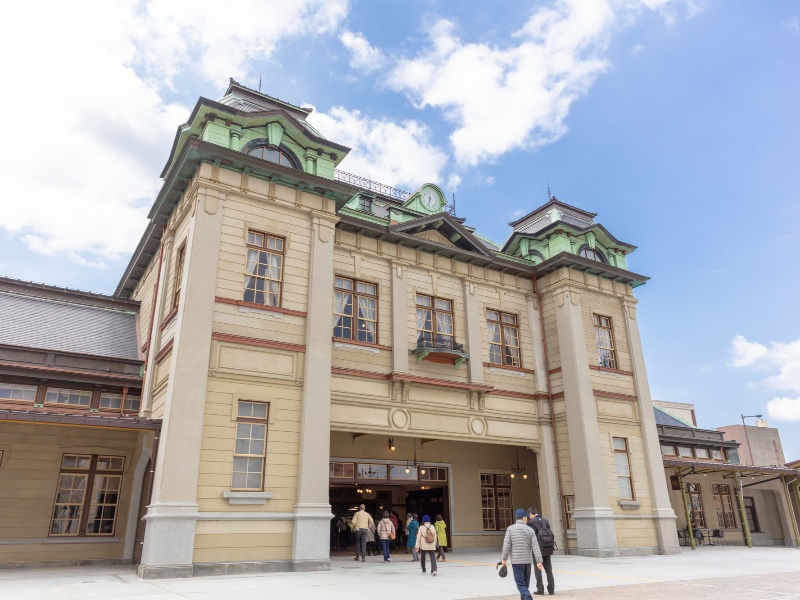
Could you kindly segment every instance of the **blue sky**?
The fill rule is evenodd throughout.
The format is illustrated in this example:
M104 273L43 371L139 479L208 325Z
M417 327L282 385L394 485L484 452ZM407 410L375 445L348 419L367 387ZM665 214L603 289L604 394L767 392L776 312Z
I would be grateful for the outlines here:
M0 66L6 142L0 150L10 176L0 201L0 271L2 275L111 294L144 226L174 134L199 96L219 99L231 76L246 84L285 100L315 106L314 123L327 137L354 147L341 168L408 190L432 180L457 197L459 214L494 240L504 241L511 220L546 201L548 184L558 198L592 212L617 237L640 247L629 259L630 269L653 278L636 292L653 398L696 404L701 427L739 423L739 415L763 413L781 432L787 460L800 458L800 322L797 317L798 278L795 224L800 220L800 121L800 6L792 1L653 0L393 2L372 0L228 1L223 15L216 3L129 0L125 2L29 3L15 7L16 33L0 40L3 55L21 57Z

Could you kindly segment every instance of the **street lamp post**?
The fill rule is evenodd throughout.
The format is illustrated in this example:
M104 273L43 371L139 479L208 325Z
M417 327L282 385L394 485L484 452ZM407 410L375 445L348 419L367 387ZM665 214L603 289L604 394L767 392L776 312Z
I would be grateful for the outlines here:
M762 414L754 415L745 415L741 414L742 423L748 448L748 452L750 459L750 464L755 466L755 462L753 458L751 444L750 446L749 436L747 432L745 421L746 418L755 418L759 419L762 418Z

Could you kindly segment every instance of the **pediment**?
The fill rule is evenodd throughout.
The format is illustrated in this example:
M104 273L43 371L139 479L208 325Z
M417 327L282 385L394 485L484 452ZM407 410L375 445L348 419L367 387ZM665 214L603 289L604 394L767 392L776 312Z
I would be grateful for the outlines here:
M476 253L489 258L494 257L490 249L467 230L463 225L460 220L446 213L442 213L390 226L391 232L417 237L436 243Z

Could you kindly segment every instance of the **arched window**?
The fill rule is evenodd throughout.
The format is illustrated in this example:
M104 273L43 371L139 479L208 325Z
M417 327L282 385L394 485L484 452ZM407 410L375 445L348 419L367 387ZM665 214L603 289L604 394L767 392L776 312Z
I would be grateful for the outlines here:
M598 249L593 249L588 246L589 245L585 245L579 250L578 255L580 256L598 262L605 264L608 263L607 259L603 253Z
M282 145L278 147L270 145L265 141L256 140L247 145L244 150L246 154L264 160L294 169L301 170L299 162L292 152Z

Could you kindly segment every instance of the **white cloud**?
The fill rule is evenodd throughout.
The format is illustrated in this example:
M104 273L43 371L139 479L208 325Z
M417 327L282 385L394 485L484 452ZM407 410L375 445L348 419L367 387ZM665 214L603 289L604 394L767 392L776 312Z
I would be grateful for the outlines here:
M629 52L632 56L636 56L640 54L644 48L645 47L641 44L635 44L635 45L631 47Z
M741 335L736 335L731 342L731 352L730 365L735 368L741 368L754 365L768 354L768 349L764 346L756 342L748 342L745 337Z
M461 41L454 21L443 19L434 22L427 31L430 41L416 56L398 61L388 76L389 86L405 93L418 108L433 107L440 109L455 128L450 138L457 159L463 167L491 160L513 149L534 148L555 141L567 132L565 120L573 102L585 95L595 78L610 66L603 55L612 30L629 22L642 10L655 10L666 15L677 3L693 7L698 3L675 0L560 0L552 7L537 8L519 30L508 35L509 42L502 45Z
M793 35L800 36L800 21L797 16L794 16L783 22L783 26L793 34Z
M770 400L767 404L768 413L771 418L780 421L800 421L800 397L793 398L781 397Z
M442 178L442 171L447 161L447 155L430 141L430 132L426 125L410 119L401 123L363 116L359 111L336 107L327 113L313 112L308 120L327 137L353 149L340 165L343 170L389 185L412 190L424 182L438 183Z
M768 347L755 342L749 342L742 335L738 335L732 340L731 347L732 358L729 365L737 368L754 367L770 373L761 383L763 387L800 393L800 339L789 343L771 342ZM769 401L767 405L770 416L777 420L800 420L800 397L794 398L778 397Z
M385 59L381 50L369 44L368 40L359 32L355 33L348 31L344 31L339 37L340 40L350 53L350 65L353 69L357 69L367 73L372 72L379 69L384 65Z
M177 77L202 75L219 90L231 76L245 78L251 60L269 57L284 37L330 31L346 14L347 0L291 2L265 2L258 0L231 0L222 14L212 2L152 0L144 4L135 0L109 2L88 0L80 2L19 2L7 11L18 29L15 36L7 31L0 39L0 51L5 58L0 75L0 96L3 100L5 144L0 147L0 160L11 174L4 183L3 215L0 228L23 240L33 252L64 255L86 266L103 267L111 260L125 258L135 246L145 226L145 216L161 184L158 178L177 127L187 119L189 107L165 101L165 90Z

